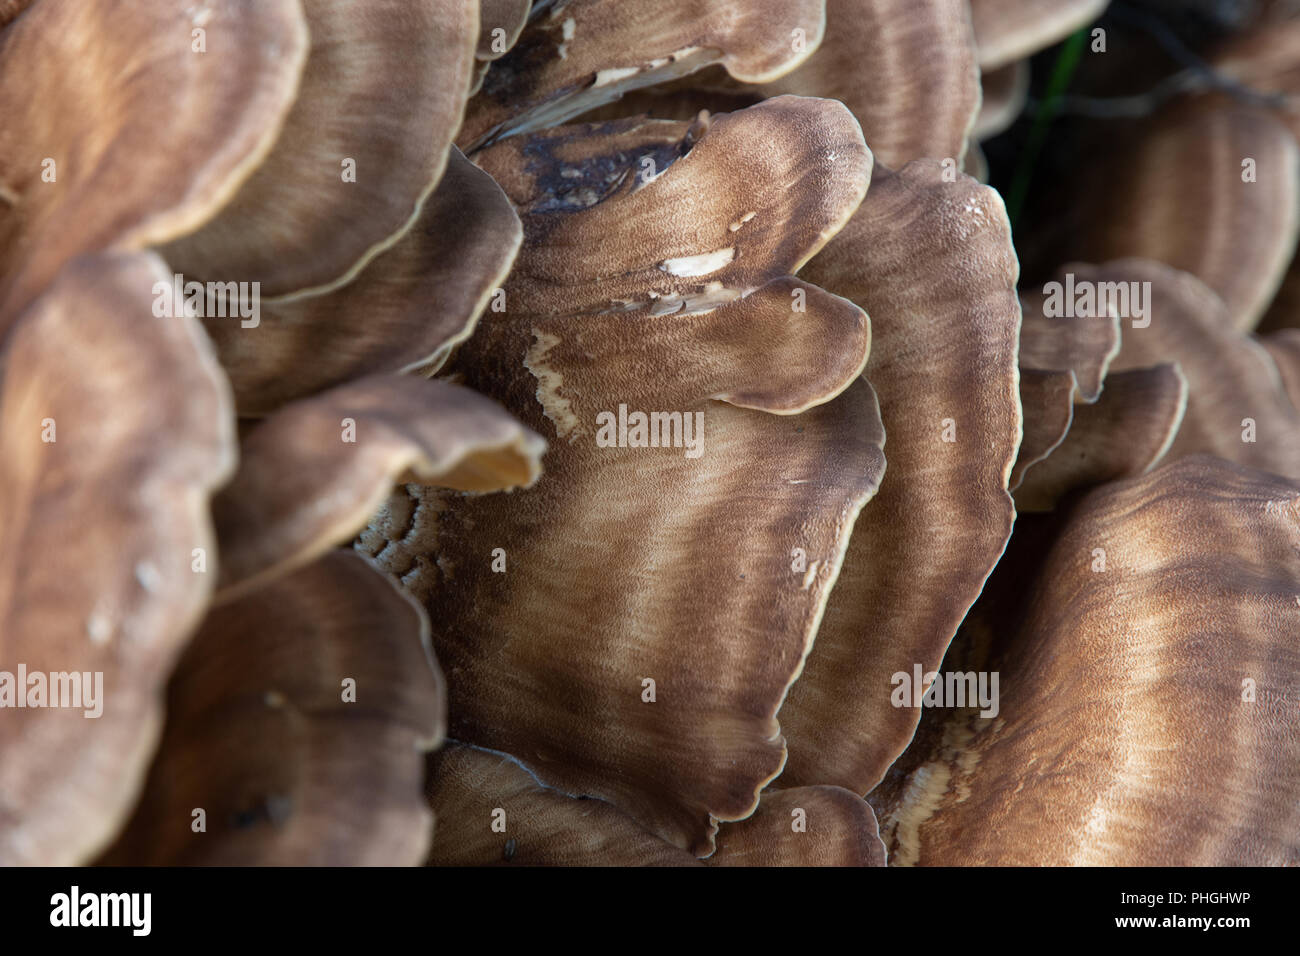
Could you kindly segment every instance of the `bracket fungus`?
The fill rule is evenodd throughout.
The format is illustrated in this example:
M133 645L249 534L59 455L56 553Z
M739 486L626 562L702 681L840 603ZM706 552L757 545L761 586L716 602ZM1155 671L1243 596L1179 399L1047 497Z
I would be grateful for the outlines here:
M413 223L442 175L470 87L478 29L478 0L368 0L364 6L344 0L302 0L311 40L295 98L270 151L218 214L201 227L162 246L163 255L179 272L205 280L258 282L266 297L323 293L351 281L369 261L396 242Z
M1108 7L1106 0L663 0L0 0L0 682L0 865L868 866L899 865L1300 865L1300 648L1300 123L1300 7L1288 0L1249 11L1202 3L1196 30L1179 31L1174 0Z
M550 440L545 476L526 495L463 497L410 488L416 533L385 523L362 543L432 609L435 649L450 674L452 737L515 756L549 786L606 799L659 837L701 856L711 851L716 821L743 818L785 759L775 712L803 663L856 515L881 480L883 438L872 388L859 379L869 345L867 318L857 306L790 277L851 215L866 189L871 157L849 112L829 101L781 97L697 126L636 121L561 129L505 141L480 158L520 208L526 243L506 288L509 311L486 316L444 371L502 404ZM694 442L641 440L650 411L660 420L695 426ZM507 573L493 573L481 550L486 542L510 556ZM657 176L641 178L639 159L650 148L665 159ZM749 542L743 550L718 547L727 540Z
M982 74L980 79L981 103L971 135L978 140L988 139L1006 130L1019 116L1026 107L1030 84L1030 70L1027 60L1021 60Z
M826 35L817 53L791 73L758 88L768 96L784 93L831 98L843 102L855 115L877 160L894 167L922 157L953 158L960 163L979 107L979 76L967 0L826 0Z
M5 493L0 508L4 558L0 567L0 730L0 864L67 865L83 861L108 841L129 812L162 725L162 687L213 591L214 577L192 572L192 554L215 549L207 496L235 467L235 441L229 391L196 320L153 317L149 289L168 272L160 259L150 253L109 253L71 261L29 309L19 315L5 342L0 385L0 443ZM10 667L28 675L21 687Z
M458 343L469 336L509 271L522 239L522 229L512 206L494 181L452 147L445 173L414 224L394 246L377 256L352 282L328 294L261 303L255 326L225 316L205 318L203 322L229 375L241 416L266 415L285 403L370 375L437 369Z
M469 107L457 142L469 153L502 138L555 126L632 91L719 64L736 79L753 84L773 80L801 64L820 45L825 25L825 0L671 0L668 6L627 5L616 0L567 0L535 6L531 20L510 52L493 64Z
M354 552L337 550L251 594L213 610L185 652L168 686L167 726L133 818L99 862L112 865L414 865L422 860L431 839L433 819L421 796L423 756L440 742L445 724L444 686L428 646L428 622L420 607Z
M307 25L298 0L214 0L200 11L169 0L105 0L92 3L37 2L0 33L0 240L0 330L46 286L69 259L102 249L142 249L186 234L214 215L271 149L294 100L307 50ZM195 55L193 31L198 29L218 55ZM133 81L106 83L103 77L128 75Z
M990 590L1004 596L995 621L954 646L955 665L1000 672L1003 690L998 717L982 718L970 708L928 711L913 748L871 796L895 864L946 865L1295 865L1300 862L1300 739L1294 723L1300 656L1294 639L1300 624L1300 524L1296 523L1300 488L1289 481L1202 455L1090 492L1043 543L1018 535Z
M235 476L213 500L213 517L222 554L220 586L223 599L312 560L355 535L387 497L395 482L415 481L463 491L484 492L531 485L539 475L544 441L483 396L447 383L407 377L382 376L360 380L287 406L250 430L241 443L241 462Z
M865 375L880 392L889 467L876 497L858 520L813 651L779 716L790 742L790 760L777 785L836 785L864 795L905 747L915 727L917 712L890 706L890 675L920 662L933 670L1006 544L1015 511L1006 487L1022 434L1016 363L1021 313L1015 290L1019 270L999 194L961 175L948 182L941 161L914 161L896 173L877 167L867 197L850 222L802 272L803 276L864 306L873 317L873 347Z
M1193 274L1213 290L1229 308L1231 325L1244 332L1256 327L1285 276L1300 237L1300 147L1285 125L1262 110L1207 99L1183 102L1167 109L1143 128L1133 150L1094 174L1108 186L1100 192L1100 209L1089 213L1079 244L1070 250L1073 257L1098 262L1131 257L1150 259ZM1088 188L1079 192L1078 203L1092 206L1098 202L1097 192Z
M1286 390L1278 366L1261 341L1234 328L1233 315L1213 291L1194 276L1155 262L1123 260L1096 267L1071 266L1081 282L1146 288L1151 321L1145 328L1126 328L1107 384L1117 373L1175 361L1188 384L1186 412L1170 440L1168 460L1204 452L1279 475L1300 478L1300 414ZM1154 412L1157 406L1148 402L1141 411ZM1115 446L1118 455L1131 450Z
M813 787L765 791L754 813L742 821L721 826L716 852L703 861L646 831L608 802L588 797L575 797L547 787L511 756L454 742L429 757L429 800L438 822L428 863L435 866L697 866L702 863L714 866L884 866L885 855L874 814L864 798L836 787Z
M507 755L451 741L429 758L428 797L437 822L428 864L436 866L698 866L695 856L651 834L611 804L599 799L575 797L545 786L517 760Z
M1141 352L1145 359L1129 360L1121 371L1111 374L1125 336L1159 338L1146 330L1155 312L1161 312L1161 330L1171 322L1160 298L1153 302L1144 293L1143 281L1078 264L1069 266L1042 291L1022 294L1023 322L1020 341L1021 395L1025 416L1025 434L1010 484L1018 511L1049 511L1072 490L1143 474L1165 458L1182 423L1188 400L1188 384L1173 355L1161 350ZM1120 311L1134 326L1125 333Z
M1052 45L1101 16L1110 0L969 0L981 68L986 72L996 70Z
M480 0L479 35L475 56L477 62L470 94L477 93L491 64L510 50L518 40L529 19L532 7L531 0Z

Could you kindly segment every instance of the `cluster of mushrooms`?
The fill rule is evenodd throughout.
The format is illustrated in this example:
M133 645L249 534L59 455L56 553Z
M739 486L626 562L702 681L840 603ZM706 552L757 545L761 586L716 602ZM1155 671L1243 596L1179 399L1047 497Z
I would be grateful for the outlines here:
M1029 109L1029 58L1098 22L1101 0L0 0L0 864L871 865L1300 864L1300 10L1261 0L1214 54L1213 76L1144 115L1120 147L1078 158L1055 234L1016 236L980 148ZM998 675L996 708L898 706L895 676L917 673L927 686L951 671ZM1148 287L1147 315L1058 315L1046 281ZM38 701L3 674L103 674L102 714ZM694 447L626 438L628 409L697 425ZM222 314L167 292L193 282L255 292L254 310ZM1029 244L1043 282L1021 282Z

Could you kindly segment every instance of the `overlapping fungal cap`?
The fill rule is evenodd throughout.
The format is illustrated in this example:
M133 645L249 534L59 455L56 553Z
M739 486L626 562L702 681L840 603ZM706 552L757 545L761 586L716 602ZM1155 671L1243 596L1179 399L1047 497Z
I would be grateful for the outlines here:
M1300 57L1296 46L1300 39L1300 21L1293 10L1280 18L1267 18L1256 28L1234 37L1219 52L1212 62L1219 73L1268 98L1264 101L1270 108L1270 116L1287 125L1294 137L1300 138ZM1266 329L1293 327L1300 323L1300 265L1294 259L1260 327Z
M706 862L716 866L833 866L856 867L885 865L885 848L878 834L877 821L868 803L859 795L838 787L814 786L765 792L754 814L742 821L724 826L718 836L716 853Z
M444 685L428 649L428 621L418 606L359 555L337 550L247 596L214 609L185 653L168 685L166 728L132 820L100 862L117 865L416 865L430 846L432 817L422 797L424 754L441 740L445 719Z
M480 0L479 27L479 37L475 53L476 65L471 94L477 92L492 62L500 58L514 46L528 21L531 10L531 0Z
M555 126L634 90L683 76L717 63L737 80L754 84L773 80L801 64L820 44L825 26L825 0L672 0L668 6L630 5L613 0L559 0L535 5L530 22L511 51L492 65L475 99L470 103L457 143L469 153L499 138Z
M1121 347L1122 328L1131 318L1135 326L1149 320L1153 307L1125 285L1122 291L1090 265L1068 265L1044 288L1022 294L1023 321L1020 341L1021 399L1026 429L1010 485L1019 512L1051 510L1071 490L1146 473L1166 454L1184 416L1188 387L1182 374L1174 364L1157 364L1117 374L1107 374Z
M919 664L933 670L999 556L1010 533L1014 510L1006 487L1022 433L1016 362L1021 311L1015 292L1019 270L1003 205L998 194L930 159L914 162L895 173L877 166L868 195L849 224L802 272L802 276L862 305L872 315L873 347L865 375L879 391L887 442L888 471L877 496L860 516L811 654L779 715L791 752L778 786L836 785L862 794L871 788L906 745L916 724L916 712L890 706L891 675Z
M872 388L858 377L868 353L868 324L861 308L790 277L851 215L866 188L871 158L847 109L827 101L780 97L698 128L670 122L580 126L505 141L481 157L521 209L527 241L506 288L506 312L488 313L445 371L495 399L550 441L545 474L534 489L507 496L463 496L410 485L361 541L433 610L435 647L450 676L452 737L515 756L549 787L608 800L652 833L699 856L711 852L715 820L744 818L785 759L776 710L803 662L858 511L875 490L883 470L878 412ZM647 447L652 420L658 447Z
M1048 309L1048 292L1029 291L1021 296L1022 316L1019 357L1020 378L1019 391L1024 418L1022 441L1009 483L1010 491L1017 492L1028 471L1047 459L1063 443L1076 415L1076 404L1095 403L1100 396L1107 371L1120 346L1119 318L1108 310L1100 315L1061 317L1055 301ZM1059 293L1064 294L1063 282Z
M217 216L200 229L166 244L162 252L177 271L200 280L259 282L263 297L324 291L348 282L376 255L393 244L412 223L443 172L471 84L479 26L477 0L369 0L363 5L344 0L302 0L310 32L310 47L297 96L271 151Z
M971 12L981 68L987 73L1053 45L1101 16L1110 0L970 0Z
M1280 284L1293 257L1300 228L1300 149L1286 126L1262 110L1207 99L1190 101L1166 110L1145 125L1134 149L1113 155L1112 164L1099 174L1105 182L1099 209L1088 216L1089 230L1075 254L1094 263L1129 257L1151 259L1196 275L1226 303L1233 327L1246 332L1256 326ZM1090 189L1078 201L1097 205L1098 192Z
M1074 401L1077 394L1077 382L1073 374L1064 370L1049 371L1021 369L1019 391L1024 418L1022 439L1017 458L1009 479L1009 489L1014 493L1023 481L1027 471L1043 461L1063 442L1071 427L1075 411Z
M689 853L651 834L608 802L591 798L578 798L545 786L524 766L508 755L451 741L428 759L428 798L435 817L434 839L427 863L436 866L697 866L699 861Z
M214 544L207 497L235 466L230 395L201 330L192 318L156 318L151 311L152 285L169 277L165 265L152 253L119 254L75 259L17 321L5 344L0 401L0 455L5 493L0 509L0 657L6 672L0 679L0 863L66 865L82 862L108 841L131 808L162 724L161 693L171 668L202 613L214 585Z
M35 4L0 33L0 197L0 328L4 327L76 255L101 249L140 248L172 239L201 225L228 199L271 148L296 94L308 44L307 29L298 0L214 0L204 5L187 5L168 0ZM195 52L200 35L208 53Z
M1010 127L1023 111L1027 101L1030 82L1030 68L1027 60L1021 60L1003 67L983 73L980 79L981 103L971 135L974 139L983 140L995 136Z
M768 95L786 93L839 99L855 114L876 159L894 168L921 157L952 158L960 164L980 101L979 74L967 0L826 0L826 35L819 49L799 68L760 89Z
M1018 512L1051 510L1071 491L1146 474L1166 457L1180 429L1188 403L1189 385L1177 364L1168 363L1113 373L1106 380L1105 389L1095 403L1074 406L1066 435L1038 461L1029 465L1020 482L1012 489Z
M1088 267L1075 265L1066 267L1041 290L1029 290L1021 295L1023 321L1020 334L1019 366L1023 370L1068 374L1074 380L1074 402L1091 404L1099 398L1110 366L1121 347L1121 320L1115 309L1094 307L1081 312L1075 306L1077 297L1073 294L1078 270Z
M485 492L531 485L540 473L544 441L487 398L449 383L402 376L378 376L357 381L287 406L253 428L242 441L240 469L213 501L213 515L221 551L221 597L246 590L311 560L354 536L387 498L396 482L415 481L468 492Z
M211 316L203 321L232 382L241 415L263 415L288 402L368 375L437 368L456 344L468 337L510 268L523 236L519 220L499 187L452 146L445 176L424 206L416 223L393 247L376 257L353 282L329 294L261 303L257 317Z
M823 42L802 65L777 80L759 85L742 83L716 66L671 82L632 93L587 115L584 120L619 118L642 114L657 118L689 120L701 111L728 112L751 106L765 98L787 93L841 100L856 116L875 157L888 165L899 165L923 156L948 157L960 166L979 104L979 75L966 0L829 0L826 10L827 25Z
M1018 534L990 590L1020 594L1003 608L1002 624L949 664L955 674L998 673L997 714L980 718L978 708L930 708L913 748L872 797L893 863L932 865L1295 865L1300 862L1300 739L1295 718L1300 663L1300 485L1203 455L1091 492L1046 541Z
M1259 340L1269 353L1278 370L1284 390L1296 407L1300 409L1300 329L1284 329Z
M1164 362L1177 362L1189 385L1186 412L1168 452L1170 459L1203 452L1273 473L1300 478L1300 412L1288 394L1275 361L1259 341L1234 329L1231 314L1218 297L1198 278L1157 263L1128 259L1078 271L1081 279L1094 283L1121 283L1149 298L1150 325L1125 328L1121 349L1111 368L1116 371L1141 368Z
M694 866L700 863L693 855L654 836L606 801L569 795L543 785L529 770L511 756L454 742L429 757L428 795L436 820L430 865L603 866ZM704 862L717 866L883 866L885 854L871 807L860 796L835 787L810 787L765 792L752 816L720 828L717 851Z

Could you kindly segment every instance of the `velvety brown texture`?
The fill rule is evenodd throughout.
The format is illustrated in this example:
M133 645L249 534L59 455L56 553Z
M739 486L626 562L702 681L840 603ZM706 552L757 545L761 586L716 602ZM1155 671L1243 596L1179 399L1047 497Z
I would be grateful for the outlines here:
M1300 738L1293 718L1300 661L1300 485L1203 455L1161 467L1148 476L1096 489L1044 537L1018 534L989 592L1004 595L996 614L969 645L954 646L950 667L1000 672L998 716L981 719L973 709L929 709L913 748L872 797L893 863L929 865L1102 865L1231 866L1300 864Z
M165 0L97 0L93 2L39 2L0 33L0 267L0 331L77 255L102 249L140 249L188 233L213 217L269 152L295 98L307 50L307 28L298 0L211 0L204 8ZM207 54L192 52L192 29L206 30ZM55 181L43 181L48 169Z
M1022 434L1016 363L1021 310L1015 293L1018 271L1003 203L997 193L964 177L945 183L943 164L934 160L913 162L896 173L878 167L865 201L845 229L803 270L802 276L862 305L872 317L873 345L865 376L879 389L889 467L876 497L860 516L809 661L779 715L790 745L790 758L778 786L837 785L861 794L871 788L910 739L917 714L890 706L890 675L919 663L934 667L1005 546L1014 513L1007 486ZM955 430L955 442L942 440L948 419Z
M450 145L459 127L474 68L478 29L478 0L303 0L311 43L296 100L270 153L217 216L200 230L163 246L164 256L177 271L199 280L260 282L265 298L334 288L351 279L375 256L393 244L415 222L419 210L443 174ZM344 180L344 160L355 160L355 181Z
M414 226L392 248L379 255L349 284L329 294L262 303L259 323L249 328L237 317L212 317L203 322L231 379L241 415L266 415L285 403L370 374L437 368L456 344L468 337L512 265L522 237L520 222L500 188L452 146L447 170Z
M215 583L215 543L208 512L209 496L234 468L235 445L229 392L201 329L192 318L156 318L151 311L151 285L168 275L163 261L148 253L117 253L74 260L16 324L5 345L0 393L0 488L0 661L11 674L24 664L29 673L102 672L101 716L86 718L83 707L4 709L0 714L0 864L72 865L83 862L108 841L130 812L161 729L164 683L204 610Z
M785 758L776 712L806 654L857 513L874 492L884 467L876 399L860 375L869 329L860 309L790 277L849 218L865 190L871 159L847 110L827 101L780 97L696 129L680 124L615 124L612 153L576 145L611 128L582 126L511 140L483 154L524 216L525 249L507 285L507 312L488 314L445 371L497 400L551 441L546 474L533 489L492 500L410 486L393 500L361 542L433 610L436 648L449 669L454 738L511 754L556 790L605 798L654 834L700 856L710 852L716 821L746 817ZM596 418L619 407L704 416L704 442L696 458L684 447L600 447ZM728 247L738 253L704 275L675 275L660 265ZM644 150L659 150L658 178L638 178ZM642 701L647 677L656 683L657 702ZM505 572L491 570L495 548L504 549ZM551 178L557 165L579 175Z
M468 106L464 127L456 141L469 153L502 137L534 131L559 124L610 101L625 92L686 75L713 64L720 64L736 79L753 83L774 80L803 62L820 45L825 25L825 0L671 0L668 6L631 5L614 0L574 0L544 9L532 19L511 51L491 67L476 98Z
M445 726L445 696L441 677L430 655L427 620L417 605L359 555L338 550L250 595L213 611L179 663L168 687L167 724L141 799L129 824L100 862L115 865L414 865L428 852L432 819L421 793L425 752L438 745ZM197 833L194 809L203 809L205 829ZM353 700L345 700L347 680L353 681Z
M270 578L312 560L357 534L399 481L414 481L467 491L482 492L531 485L538 477L545 443L489 399L453 384L410 377L377 375L289 405L244 436L239 471L213 502L213 514L220 544L222 598L258 586Z

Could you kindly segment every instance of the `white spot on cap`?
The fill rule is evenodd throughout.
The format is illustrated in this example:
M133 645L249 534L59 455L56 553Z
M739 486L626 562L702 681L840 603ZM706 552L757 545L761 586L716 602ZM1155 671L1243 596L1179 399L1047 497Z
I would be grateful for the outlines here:
M717 271L733 261L735 257L734 247L707 253L665 260L657 264L660 270L677 277L695 277L707 275Z
M86 624L87 634L92 643L98 645L105 645L112 636L113 626L108 616L97 610L87 618Z
M730 224L728 228L733 232L737 231L745 224L752 220L758 214L754 211L751 211L743 216L737 221Z
M134 571L136 579L143 589L152 593L157 591L161 584L161 576L154 564L147 562L138 562L135 567Z

